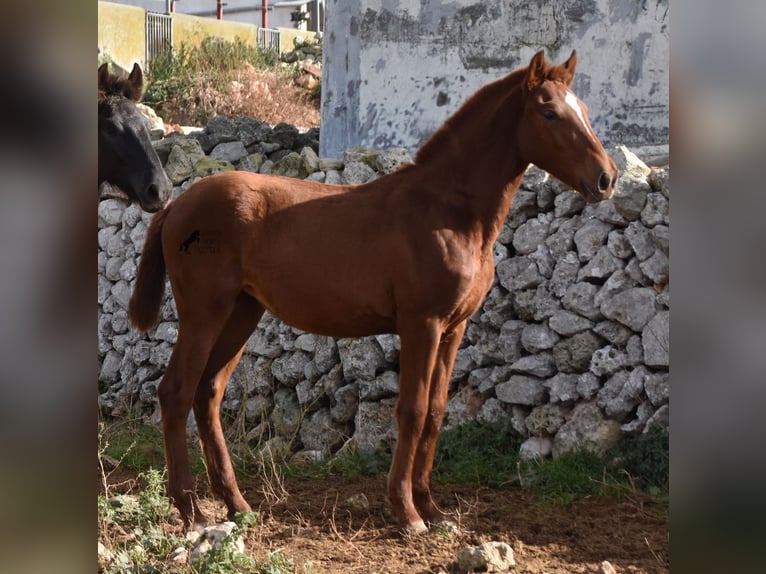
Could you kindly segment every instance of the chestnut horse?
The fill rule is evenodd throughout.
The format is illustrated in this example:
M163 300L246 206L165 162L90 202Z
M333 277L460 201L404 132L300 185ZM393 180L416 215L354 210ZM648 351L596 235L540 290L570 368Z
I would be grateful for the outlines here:
M388 497L400 526L414 534L446 519L432 499L430 481L435 448L443 418L452 368L468 320L480 307L494 279L493 246L527 167L532 162L578 190L589 203L611 197L618 170L589 125L585 106L570 90L576 63L575 51L563 65L548 65L541 50L526 66L478 90L420 149L412 163L391 174L359 186L341 186L242 172L232 172L201 179L153 219L148 232L128 313L134 326L146 331L157 321L167 269L179 316L178 339L159 389L168 471L168 493L188 525L205 522L196 502L188 458L185 428L188 413L193 407L203 448L212 492L224 500L230 516L250 508L239 490L222 431L219 408L227 381L239 360L248 339L265 310L298 329L334 337L357 337L383 333L400 334L400 393L396 408L398 438L387 484Z
M127 78L108 73L108 64L104 63L98 69L98 169L99 185L106 181L119 187L130 199L139 203L142 209L148 212L156 212L167 205L172 195L172 185L151 142L148 120L135 106L143 94L143 74L137 62Z

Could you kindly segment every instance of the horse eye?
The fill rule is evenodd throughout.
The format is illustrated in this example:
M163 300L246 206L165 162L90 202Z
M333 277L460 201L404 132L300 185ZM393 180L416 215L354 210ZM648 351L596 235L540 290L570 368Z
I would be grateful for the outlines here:
M559 118L557 117L559 117L557 113L551 110L546 110L543 114L544 118L548 120L554 120Z

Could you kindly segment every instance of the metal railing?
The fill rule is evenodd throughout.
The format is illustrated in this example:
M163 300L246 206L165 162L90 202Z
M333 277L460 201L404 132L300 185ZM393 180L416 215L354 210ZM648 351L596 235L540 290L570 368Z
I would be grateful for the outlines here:
M146 66L150 67L153 60L163 52L167 50L172 50L173 46L173 36L172 15L147 11L145 20L146 34L146 43L145 58Z
M280 33L277 29L262 28L258 28L257 33L257 40L258 46L264 49L272 49L278 56L280 52Z

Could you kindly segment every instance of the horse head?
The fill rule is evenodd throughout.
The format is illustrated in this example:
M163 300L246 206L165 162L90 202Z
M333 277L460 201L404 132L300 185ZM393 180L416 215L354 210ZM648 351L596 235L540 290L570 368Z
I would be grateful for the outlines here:
M135 107L143 92L143 76L140 66L136 63L127 79L109 73L107 63L99 67L98 138L99 162L99 183L106 181L119 187L133 200L138 202L145 211L154 212L163 208L171 199L172 185L151 142L148 119Z
M585 105L571 90L577 59L574 49L569 59L561 65L553 66L546 63L543 51L538 52L531 60L522 83L523 109L518 132L519 139L518 144L526 160L547 171L581 193L587 202L592 203L612 197L618 172L615 163L607 154L591 126Z

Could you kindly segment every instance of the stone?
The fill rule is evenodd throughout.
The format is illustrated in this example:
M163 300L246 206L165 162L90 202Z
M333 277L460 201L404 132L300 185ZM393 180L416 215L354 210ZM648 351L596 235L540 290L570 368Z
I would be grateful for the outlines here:
M360 401L355 418L355 430L353 439L360 452L373 452L381 450L392 451L398 435L396 427L395 412L396 398L387 398L374 403Z
M594 326L593 322L573 312L564 310L559 310L551 316L548 323L552 330L561 335L566 336L570 336L590 329Z
M556 196L554 202L554 213L555 217L560 218L568 217L580 212L586 204L586 202L580 194L575 192L565 192Z
M631 245L625 236L624 231L620 230L613 230L608 234L607 241L607 246L611 254L623 260L631 257L634 253Z
M234 141L230 142L222 142L215 146L210 152L209 157L215 160L224 161L232 163L240 160L248 155L245 145L240 141Z
M236 138L246 146L250 146L267 138L271 131L271 126L265 122L252 117L241 117L234 120L236 132Z
M669 311L661 311L651 318L643 329L641 337L643 348L645 364L652 367L669 367Z
M559 298L563 297L569 287L576 282L580 267L580 264L577 256L573 251L568 251L560 256L555 264L550 280L549 284L552 294Z
M562 298L562 304L564 308L588 319L595 321L602 319L603 317L601 310L595 301L595 296L599 290L598 286L590 283L582 282L578 282L567 287Z
M552 356L548 353L541 353L534 355L529 355L521 358L516 361L510 366L510 370L515 373L530 375L541 378L545 378L553 375L556 371L555 365Z
M376 401L380 399L395 396L399 394L399 373L392 371L385 371L371 380L359 379L358 384L359 394L359 398L364 401Z
M533 323L525 326L521 332L520 342L524 349L530 353L537 353L552 349L560 339L558 334L545 324L537 324Z
M615 162L619 171L615 192L612 200L618 212L631 222L638 218L644 206L647 195L651 189L648 180L651 170L632 152L626 147L621 145L609 152L609 154Z
M640 396L644 388L644 380L648 374L646 368L642 366L630 371L620 371L609 378L597 394L597 403L604 411L607 416L618 421L624 421L632 411L641 401Z
M372 167L365 163L360 161L354 161L350 162L346 162L345 167L341 175L341 183L348 185L356 185L365 183L375 178L376 177L376 173Z
M493 393L496 384L507 381L511 373L511 368L505 365L480 368L473 368L468 375L468 384L475 387L483 395Z
M632 288L616 294L601 304L600 309L605 318L617 321L635 331L640 332L657 311L655 302L656 292L650 288Z
M564 413L561 407L555 404L545 404L533 408L525 421L525 425L530 435L535 436L553 436L565 421Z
M359 401L359 387L358 383L353 383L343 386L336 390L333 396L334 403L331 409L331 415L334 420L340 423L347 423L354 419Z
M379 173L383 175L391 173L398 170L403 165L412 163L412 157L406 148L391 148L381 151L376 157L374 166Z
M519 455L522 460L538 460L546 458L550 456L552 452L552 440L547 437L530 437L521 444L519 451Z
M536 263L527 257L518 256L520 257L512 257L501 262L497 267L497 278L501 285L510 291L520 291L531 287L535 287L543 282L544 278L538 270Z
M654 254L657 249L657 245L653 238L651 231L639 222L631 222L624 231L624 236L632 248L637 258L642 261Z
M666 222L669 215L669 202L667 198L660 193L648 193L646 204L640 214L640 221L648 227L653 227L659 224Z
M305 370L311 359L308 353L299 350L292 353L285 353L276 358L272 363L271 371L275 379L284 385L294 387L303 379Z
M571 403L579 398L577 387L580 376L575 374L559 373L550 378L545 380L543 384L548 390L550 403Z
M278 388L274 394L274 407L270 416L270 421L273 430L276 435L290 441L298 430L301 420L301 410L296 395L291 389L285 388Z
M594 303L599 307L618 294L641 285L631 275L628 271L626 265L626 269L620 269L613 272L603 284L597 293L594 298ZM637 261L634 257L630 263Z
M576 232L582 224L582 219L579 215L571 218L563 219L554 219L549 230L549 235L545 241L553 257L557 259L565 254L572 253L575 255L575 260L580 260L574 251L575 247L573 238Z
M544 398L546 389L540 379L522 375L512 375L507 382L496 385L495 392L498 399L509 404L533 406L540 404Z
M193 544L189 552L190 561L199 561L203 555L214 549L220 549L226 540L232 538L228 543L235 552L243 554L245 550L244 542L241 536L236 535L237 525L233 522L229 521L206 527L202 533Z
M299 435L302 443L305 449L323 452L332 452L341 446L345 441L346 437L340 428L336 428L337 424L333 421L329 408L322 408L304 419L300 427Z
M609 321L607 320L598 322L593 330L597 334L613 345L620 346L624 345L633 334L633 331L627 327L615 321Z
M589 261L606 243L607 238L612 228L609 224L603 222L596 219L592 219L585 222L575 233L573 239L575 245L577 249L579 260L583 262Z
M597 454L602 454L617 444L621 435L620 425L617 421L606 419L597 405L591 402L587 402L576 405L568 421L561 426L553 440L552 455L554 459L564 453L584 449Z
M319 158L315 151L309 146L302 147L302 149L300 154L303 160L303 165L305 170L307 174L311 174L315 172L319 171Z
M516 192L512 201L511 208L511 212L522 212L535 215L537 210L537 191L528 191L520 187Z
M165 166L165 170L169 178L174 185L178 185L191 177L194 171L196 163L200 160L206 158L199 141L193 138L179 138L171 149Z
M271 170L271 174L299 179L303 179L309 175L303 159L301 155L295 152L290 152L282 158L275 162Z
M547 236L550 225L550 218L544 215L541 215L536 218L529 220L516 229L514 234L512 243L517 254L522 255L530 254L536 250L538 246L542 244Z
M98 226L99 228L111 226L116 226L122 223L123 214L126 208L126 203L123 201L115 199L104 199L98 203Z
M339 185L343 183L343 180L340 172L336 170L327 170L325 177L325 183L332 185Z
M622 369L628 365L628 358L626 353L621 351L610 345L595 351L591 357L590 370L595 376L611 375Z
M668 402L670 395L669 383L670 382L668 373L654 373L646 376L644 380L644 390L651 403L656 407L660 407Z
M552 354L558 371L564 373L577 373L582 372L588 369L593 353L603 345L602 340L590 330L576 334L571 337L563 339L553 347Z
M578 394L585 400L589 400L593 398L601 387L600 379L591 372L581 373L577 378L576 389Z
M669 169L665 168L653 168L649 176L649 182L652 189L661 193L665 198L669 198L670 190L669 184L670 178Z
M599 250L578 273L577 281L590 281L595 282L609 278L614 273L622 269L625 265L623 261L612 254L605 244Z
M372 381L379 369L387 366L384 353L374 337L367 337L358 339L339 339L337 345L345 379L349 381L359 380Z
M608 200L599 202L595 204L587 204L583 209L581 213L583 219L596 219L613 226L624 227L629 223L625 216L621 214L617 206L613 200Z
M647 421L643 431L643 433L648 433L655 429L658 429L667 431L669 427L669 406L666 404L657 409L653 415Z
M259 394L252 397L247 398L245 405L245 418L248 423L252 424L256 424L268 419L269 416L274 406L274 399L269 395L261 395Z
M266 142L278 144L281 149L292 149L295 142L299 134L298 130L296 127L284 122L281 122L273 127L271 131L265 139Z
M466 547L459 550L457 558L457 565L459 572L463 573L478 572L506 572L511 569L515 568L516 564L512 548L507 543L491 541L474 547Z
M669 273L669 258L664 252L657 250L647 259L639 263L639 267L644 275L656 284L663 284L668 281Z
M238 164L237 169L243 171L247 171L255 173L259 173L262 166L263 166L265 159L264 155L260 153L252 153L241 159Z
M508 413L500 400L493 397L491 397L485 400L476 416L477 423L485 424L489 424L508 420Z

